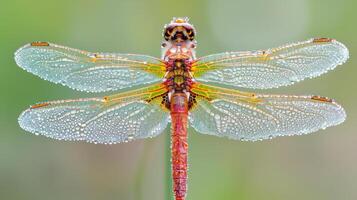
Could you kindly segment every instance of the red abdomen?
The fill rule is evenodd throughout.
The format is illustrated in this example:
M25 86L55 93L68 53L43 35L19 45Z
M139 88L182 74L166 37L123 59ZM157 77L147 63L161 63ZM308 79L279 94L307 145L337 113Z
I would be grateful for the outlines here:
M188 153L187 132L188 110L187 96L183 93L174 93L171 98L171 109L172 131L171 142L172 164L173 190L176 200L184 200L186 196L187 186L187 163Z

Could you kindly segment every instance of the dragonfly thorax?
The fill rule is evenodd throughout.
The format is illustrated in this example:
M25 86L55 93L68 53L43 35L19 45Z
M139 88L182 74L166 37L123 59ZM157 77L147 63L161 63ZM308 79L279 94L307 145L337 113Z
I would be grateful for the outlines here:
M193 97L190 92L194 81L193 77L191 73L191 69L192 61L188 58L182 57L184 58L171 58L166 62L167 71L164 78L164 83L166 86L168 91L167 96L166 98L165 96L165 104L167 108L170 108L171 103L171 99L174 94L179 94L186 95L187 101L191 102ZM191 107L189 104L189 108Z
M178 92L186 91L190 91L191 86L192 84L193 78L190 72L191 65L191 61L187 59L172 59L167 62L167 70L166 74L164 78L166 86L167 86L169 91Z

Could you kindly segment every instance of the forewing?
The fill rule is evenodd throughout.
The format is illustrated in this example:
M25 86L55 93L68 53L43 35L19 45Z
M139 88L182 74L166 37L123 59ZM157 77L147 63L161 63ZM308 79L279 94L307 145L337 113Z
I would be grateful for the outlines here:
M60 83L73 89L90 92L101 92L112 91L140 85L154 83L160 81L164 74L164 65L156 58L144 55L124 54L100 53L93 53L45 42L36 42L28 44L16 51L15 56L15 60L18 65L27 71L32 73L46 80L56 83Z
M338 65L342 64L347 60L349 55L348 50L343 44L333 39L319 38L286 45L276 48L266 50L242 52L232 52L210 55L202 58L192 65L192 69L197 80L207 84L222 85L227 85L237 87L260 89L276 88L276 87L289 85L307 78L313 78L333 69Z
M144 138L153 137L161 133L167 125L169 120L169 116L168 112L164 111L160 105L159 99L149 101L147 100L151 94L148 93L135 96L134 93L98 98L94 98L71 100L53 101L37 104L24 111L19 118L19 124L23 129L32 133L46 136L52 138L61 140L84 141L95 143L103 143L108 144L124 142ZM140 91L136 91L138 95Z
M196 105L190 112L190 122L193 128L199 132L205 134L227 137L232 139L252 141L267 139L279 136L286 136L306 134L311 133L324 128L340 124L345 120L346 116L345 112L342 107L332 100L323 97L315 96L299 96L277 95L252 95L252 96L236 94L224 94L213 94L211 99L200 97L196 97L197 101Z

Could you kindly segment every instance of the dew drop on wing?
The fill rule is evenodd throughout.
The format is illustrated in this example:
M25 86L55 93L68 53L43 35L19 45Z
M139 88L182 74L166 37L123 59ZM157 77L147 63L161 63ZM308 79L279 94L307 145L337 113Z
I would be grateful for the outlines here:
M128 142L129 141L132 141L134 138L134 134L129 134L127 137Z
M289 77L289 79L290 83L294 83L299 81L299 78L296 76L293 76Z

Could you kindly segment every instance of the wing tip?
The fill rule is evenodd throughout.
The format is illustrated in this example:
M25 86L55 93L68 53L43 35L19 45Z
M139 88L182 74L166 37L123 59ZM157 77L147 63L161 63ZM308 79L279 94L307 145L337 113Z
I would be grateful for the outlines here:
M314 95L309 97L311 98L309 99L316 101L324 103L327 103L334 106L335 108L336 114L335 112L336 119L326 126L326 128L331 126L335 126L340 124L344 122L346 120L347 116L345 109L333 99L329 99L331 98L320 96Z
M24 69L22 65L22 63L21 56L20 56L22 51L30 46L30 44L25 44L25 45L17 49L14 54L14 59L17 65L20 67Z
M334 42L339 45L340 45L341 49L341 53L343 57L342 58L340 62L340 63L337 64L340 65L341 65L345 63L349 58L349 51L347 47L342 43L337 41Z
M30 133L32 133L36 135L38 135L38 133L36 133L36 131L29 127L31 127L28 123L28 119L26 119L26 115L31 108L27 108L29 109L24 110L19 116L17 120L18 120L18 123L21 128L26 131Z
M339 116L335 118L337 118L337 120L335 122L330 125L331 126L335 126L340 124L344 122L347 118L347 114L344 108L336 102L334 100L333 104L336 106L337 106Z
M345 63L349 58L349 51L347 47L342 43L334 39L333 38L332 43L338 46L340 51L341 58L339 63L337 63L337 65L341 65Z
M15 54L15 56L24 49L30 47L44 47L52 45L50 42L38 41L33 41L35 42L28 43L22 46L16 50L14 54Z
M17 65L23 69L24 69L29 72L32 72L26 68L28 67L24 64L24 61L22 55L23 55L22 52L26 49L32 47L39 47L48 46L51 44L47 42L32 42L24 45L17 49L14 54L14 59Z
M36 120L30 118L34 115L31 115L31 111L35 108L33 107L39 105L43 104L47 104L45 103L40 103L29 107L29 108L23 111L19 116L17 120L20 127L21 128L25 131L29 133L33 134L37 136L43 136L47 138L53 139L61 141L82 141L86 139L78 137L74 138L71 138L61 137L60 134L50 133L48 133L40 129L40 127L37 122Z
M320 43L327 43L332 44L338 46L340 55L341 55L340 60L337 64L337 65L341 65L345 63L349 58L349 52L348 48L344 44L340 42L335 39L331 38L326 38L323 37L319 38L312 38L310 41L313 43L319 44Z

